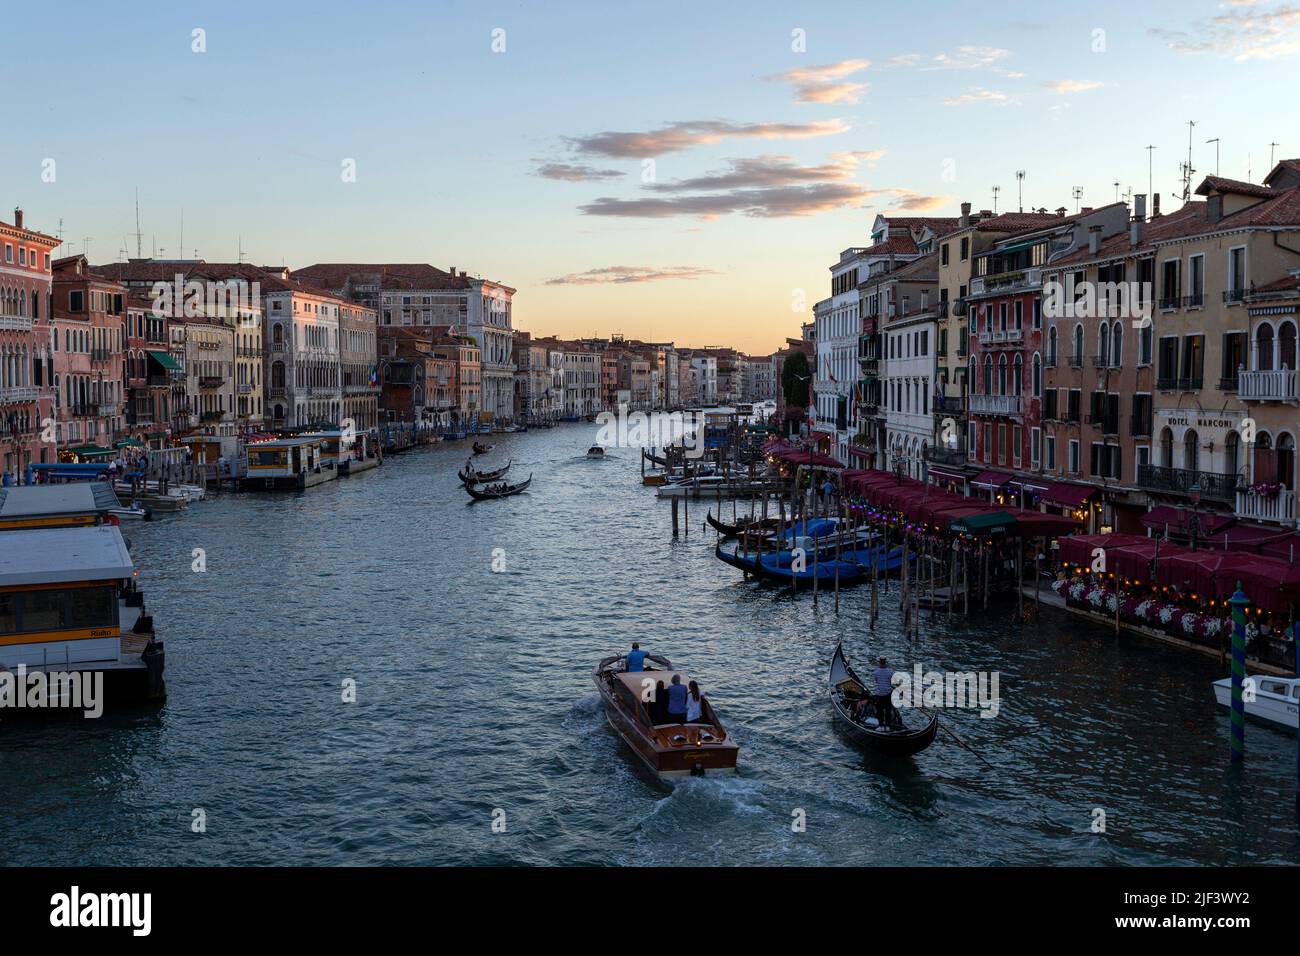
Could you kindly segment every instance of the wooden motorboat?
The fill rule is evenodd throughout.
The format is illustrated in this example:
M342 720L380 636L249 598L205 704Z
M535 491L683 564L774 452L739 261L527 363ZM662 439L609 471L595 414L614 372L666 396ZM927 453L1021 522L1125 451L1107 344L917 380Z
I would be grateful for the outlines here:
M152 520L152 510L143 506L136 501L133 501L130 507L122 507L109 509L109 513L120 520Z
M667 686L676 674L684 685L689 683L689 677L664 657L647 655L647 669L639 672L626 672L626 659L621 654L601 659L593 671L593 678L599 690L608 722L649 769L665 780L735 771L739 747L722 726L708 699L704 697L701 720L691 723L652 723L650 698L660 680Z
M458 476L463 483L468 484L488 482L503 477L512 465L512 458L506 465L498 469L487 471L476 471L467 464L458 472Z
M472 448L473 454L478 455L486 454L492 450L494 446L490 444L485 445L477 441L473 441Z
M1254 700L1244 701L1245 714L1296 730L1300 721L1300 677L1280 677L1261 675L1252 675L1247 678L1254 683ZM1216 700L1219 705L1231 707L1231 678L1225 678L1213 683Z
M531 473L525 481L513 485L504 482L479 486L472 484L465 484L465 489L474 499L479 500L502 498L519 494L528 489L531 483L532 475Z
M930 715L927 723L919 727L907 726L897 708L899 725L892 728L868 724L875 717L861 718L853 714L853 704L870 696L867 687L853 671L843 653L842 646L837 645L831 664L829 680L829 696L835 716L855 742L883 754L900 757L913 755L923 750L933 742L938 728L938 716Z

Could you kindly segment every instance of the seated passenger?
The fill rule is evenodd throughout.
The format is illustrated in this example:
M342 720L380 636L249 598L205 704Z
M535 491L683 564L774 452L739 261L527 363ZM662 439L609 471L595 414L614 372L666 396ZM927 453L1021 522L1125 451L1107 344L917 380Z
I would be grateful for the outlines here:
M649 708L651 723L656 726L668 722L667 711L667 703L668 697L664 682L660 679L657 683Z
M697 681L691 680L688 686L688 692L686 700L686 723L693 723L703 722L703 711L704 699L701 694Z
M687 688L681 684L680 675L674 673L667 691L667 723L686 723L687 698L688 694Z

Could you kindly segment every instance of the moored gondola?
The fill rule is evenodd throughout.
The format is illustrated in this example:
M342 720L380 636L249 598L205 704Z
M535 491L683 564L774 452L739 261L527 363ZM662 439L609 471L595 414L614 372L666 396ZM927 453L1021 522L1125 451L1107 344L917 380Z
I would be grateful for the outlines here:
M479 500L502 498L519 494L528 489L531 483L532 477L531 473L525 481L513 485L505 483L491 484L478 487L472 484L465 484L465 488L472 498Z
M458 472L458 476L463 483L467 484L481 483L495 480L503 476L511 468L512 460L501 468L489 471L476 471L467 465Z
M843 653L842 646L837 645L831 664L829 682L829 695L834 714L851 738L857 743L883 754L901 757L913 755L923 750L933 742L938 729L938 717L932 715L924 726L916 728L906 726L897 710L899 727L887 728L866 725L865 720L854 715L854 704L870 697L867 686L855 674Z
M712 516L711 511L706 514L706 522L726 538L739 537L748 530L751 535L766 535L776 531L780 525L780 518L757 519L752 522L741 521L733 524L728 524Z

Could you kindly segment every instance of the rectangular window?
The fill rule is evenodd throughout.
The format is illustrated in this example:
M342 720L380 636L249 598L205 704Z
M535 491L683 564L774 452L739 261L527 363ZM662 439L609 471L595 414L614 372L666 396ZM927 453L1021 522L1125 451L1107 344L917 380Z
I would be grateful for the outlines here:
M1012 426L1011 432L1012 462L1015 467L1020 467L1022 460L1022 430L1020 425Z
M69 290L69 312L79 313L84 310L84 293L80 290Z
M1072 474L1079 474L1079 455L1080 451L1079 444L1079 440L1069 440L1068 457L1068 471Z
M1229 250L1228 301L1233 302L1240 302L1246 289L1245 266L1245 247L1236 247Z
M1161 388L1175 388L1178 371L1179 341L1174 335L1161 338L1160 346L1157 376Z
M1238 383L1238 371L1245 363L1246 333L1241 331L1223 333L1221 350L1222 354L1220 389L1227 391L1236 390Z
M1031 429L1031 465L1035 470L1039 469L1041 465L1042 447L1042 436L1040 428L1035 427Z
M985 463L992 463L992 429L991 424L985 424L983 428L983 440L982 445L983 459Z
M966 261L969 257L969 237L963 237L960 241L960 261Z
M949 265L949 253L950 249L949 244L946 243L941 246L941 265L945 266Z
M1007 456L1007 426L1004 424L998 424L998 443L997 458L998 464L1005 464Z
M1174 259L1162 263L1161 302L1161 308L1175 308L1179 304L1180 288L1180 260Z
M1047 436L1046 441L1046 446L1045 469L1053 472L1056 468L1056 440L1055 436Z

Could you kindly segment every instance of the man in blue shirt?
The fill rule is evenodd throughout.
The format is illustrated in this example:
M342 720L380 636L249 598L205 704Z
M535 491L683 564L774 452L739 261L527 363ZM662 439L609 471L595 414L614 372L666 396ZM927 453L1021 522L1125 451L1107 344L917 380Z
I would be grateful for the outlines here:
M626 656L627 665L625 669L629 672L641 672L644 668L644 662L647 653L639 649L639 643L632 643L632 649Z
M685 723L687 716L687 687L681 683L680 676L675 673L667 690L668 700L667 712L669 723Z
M872 679L877 715L881 728L886 729L893 725L893 709L891 699L893 688L892 681L896 671L888 667L886 658L882 655L878 660L878 667L872 672Z

